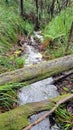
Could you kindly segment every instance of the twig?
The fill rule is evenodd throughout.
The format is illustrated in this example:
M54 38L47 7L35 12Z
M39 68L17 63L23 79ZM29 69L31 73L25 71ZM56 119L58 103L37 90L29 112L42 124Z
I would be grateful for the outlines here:
M57 82L62 80L63 79L64 79L72 74L73 74L73 68L72 70L65 72L63 72L60 76L54 77L53 78L54 82L53 80L53 83L57 83Z
M59 106L60 105L65 102L71 99L72 97L73 99L73 94L69 95L70 96L63 98L65 99L62 99L56 103L56 104L50 111L46 112L47 113L42 116L37 120L25 128L22 129L25 130L29 130L34 126L41 122L42 121L48 116L54 112Z

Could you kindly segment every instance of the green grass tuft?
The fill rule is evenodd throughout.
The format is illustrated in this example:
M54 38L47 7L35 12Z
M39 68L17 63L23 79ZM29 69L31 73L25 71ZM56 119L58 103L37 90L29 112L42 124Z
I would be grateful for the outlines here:
M56 122L59 123L62 130L70 130L72 128L73 124L73 117L72 116L66 109L62 104L60 107L58 107L55 113L56 113Z

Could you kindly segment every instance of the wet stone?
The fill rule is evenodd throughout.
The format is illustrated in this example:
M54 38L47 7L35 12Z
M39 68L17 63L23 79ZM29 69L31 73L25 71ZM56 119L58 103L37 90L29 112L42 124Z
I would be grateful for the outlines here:
M25 87L21 88L18 94L19 100L19 105L25 104L28 103L40 101L47 99L53 98L58 96L60 94L57 92L57 88L53 85L53 80L52 78L48 78L37 82ZM49 117L46 118L46 119L41 122L37 125L30 129L33 130L60 130L56 128L58 127L54 127L54 126L50 129L50 124ZM30 121L31 123L40 117L42 116L40 115L42 115L46 112L41 112L41 113L34 115L30 117Z

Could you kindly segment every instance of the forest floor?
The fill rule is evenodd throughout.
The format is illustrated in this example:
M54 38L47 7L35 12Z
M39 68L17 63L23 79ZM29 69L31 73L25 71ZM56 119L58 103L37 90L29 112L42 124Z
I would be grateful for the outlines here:
M58 91L60 94L73 93L73 74L70 75L63 79L55 83L56 86ZM68 103L67 106L68 110L72 113L70 114L73 114L73 101L72 101Z

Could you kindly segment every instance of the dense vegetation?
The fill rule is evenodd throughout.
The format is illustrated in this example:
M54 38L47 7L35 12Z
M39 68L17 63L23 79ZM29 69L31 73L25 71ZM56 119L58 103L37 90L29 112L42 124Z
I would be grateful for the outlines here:
M47 54L52 55L53 58L56 57L64 55L64 51L66 47L66 45L68 38L68 33L70 29L73 17L72 15L73 13L73 9L71 8L72 4L71 2L66 3L66 0L65 3L58 1L47 1L45 2L44 0L42 1L28 1L30 0L24 1L23 1L20 5L20 1L14 1L14 0L12 1L0 2L0 13L1 11L0 18L0 32L1 36L0 41L0 65L1 63L0 69L1 67L0 73L3 71L11 70L17 68L22 67L24 63L22 58L18 58L13 52L8 55L6 51L11 51L11 48L17 48L16 44L19 39L18 36L21 35L30 35L33 31L33 29L37 29L40 28L45 39L49 38L55 42L59 43L56 45L54 45L58 48L56 52L53 48L52 51L50 48L50 54L49 53ZM69 48L71 48L68 52L68 54L72 53L72 47ZM20 11L20 6L21 4L21 9ZM42 55L45 55L45 51L44 54ZM28 9L29 7L29 11ZM32 11L33 9L33 13ZM21 13L21 17L20 15ZM62 47L59 47L60 46ZM19 49L18 50L19 52Z
M73 54L73 0L6 0L4 1L0 0L0 74L5 72L17 69L23 67L25 63L24 59L22 57L22 47L21 49L18 45L18 41L22 39L19 38L23 37L28 38L32 35L34 31L38 31L41 30L41 35L42 35L44 39L43 44L41 41L41 45L43 45L44 42L46 44L47 41L51 41L51 42L47 44L46 48L44 47L42 54L44 58L49 57L46 59L52 59L66 55L71 54ZM13 84L9 83L11 84L5 84L4 87L7 86L7 90L3 89L2 90L0 85L0 105L1 109L3 108L3 111L11 109L17 105L17 97L16 92L12 89L9 88L10 85L14 86L14 88L15 90L16 86L23 86L24 83L17 83ZM62 126L65 130L69 130L69 126L71 129L72 125L71 122L68 126L67 122L64 122L60 119L65 117L64 116L64 115L71 120L70 118L72 118L65 110L63 111L60 107L59 110L56 112L60 121L63 126ZM62 118L60 112L64 113L63 117ZM14 96L14 97L12 96L13 94Z
M10 56L10 53L8 56L7 51L11 51L9 50L13 47L11 46L15 47L18 40L18 35L29 34L33 32L33 25L27 21L24 21L21 17L17 8L16 3L12 3L12 5L10 2L9 8L6 4L5 6L5 3L1 3L0 6L0 13L1 11L0 18L0 32L1 36L0 41L0 65L4 66L5 66L5 67L4 71L8 69L5 68L11 69L10 70L16 67L17 68L20 66L16 64L18 63L21 64L23 64L22 58L21 61L20 58L15 57L17 58L15 62L14 63L15 58L14 56ZM19 63L19 59L20 61L21 63ZM1 72L1 68L0 70ZM0 67L2 68L1 66Z

